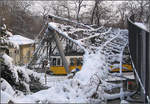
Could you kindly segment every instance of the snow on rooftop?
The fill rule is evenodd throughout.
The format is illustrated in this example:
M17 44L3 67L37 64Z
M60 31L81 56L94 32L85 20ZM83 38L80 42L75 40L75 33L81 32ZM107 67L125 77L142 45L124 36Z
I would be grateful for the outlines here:
M12 35L14 36L10 36L9 39L11 42L14 42L18 44L19 45L33 44L34 42L34 40L24 37L20 35Z

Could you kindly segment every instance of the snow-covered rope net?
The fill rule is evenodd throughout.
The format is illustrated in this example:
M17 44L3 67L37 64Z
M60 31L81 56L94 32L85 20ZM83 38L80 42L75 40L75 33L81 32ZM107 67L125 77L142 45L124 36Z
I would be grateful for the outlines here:
M48 24L48 28L55 30L59 35L59 36L67 39L71 41L85 51L84 58L84 62L81 71L77 72L73 79L68 79L55 84L51 85L49 89L47 90L40 91L31 95L29 95L20 100L20 98L16 99L16 102L45 103L100 103L105 102L109 99L112 99L117 98L121 96L121 93L115 94L109 94L104 91L109 90L110 90L114 88L121 87L123 86L120 84L115 84L109 83L106 81L110 74L108 69L111 64L115 61L116 61L120 62L122 57L120 57L123 50L127 42L128 32L125 30L116 29L100 27L99 29L87 29L75 28L71 26L70 26L52 22ZM128 95L130 93L128 92L124 92L124 95Z

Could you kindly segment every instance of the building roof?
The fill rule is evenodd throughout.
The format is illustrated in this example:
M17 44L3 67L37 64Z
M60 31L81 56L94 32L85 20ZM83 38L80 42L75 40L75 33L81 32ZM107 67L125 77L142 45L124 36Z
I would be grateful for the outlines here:
M22 45L33 44L34 42L34 40L24 37L20 35L12 35L14 36L10 36L9 39L11 42L14 42L18 44L18 45Z

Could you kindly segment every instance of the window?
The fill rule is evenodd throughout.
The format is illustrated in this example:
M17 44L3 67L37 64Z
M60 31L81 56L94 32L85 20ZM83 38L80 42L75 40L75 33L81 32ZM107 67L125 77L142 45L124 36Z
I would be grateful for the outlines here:
M72 58L70 58L70 65L73 66L74 66L74 59Z
M77 61L77 66L81 66L83 63L83 62L82 58L78 58Z
M57 58L57 66L60 66L60 58Z
M26 55L28 62L30 59L30 50L26 52L28 53Z
M56 66L56 58L53 58L52 63L53 66Z
M80 66L81 64L81 62L79 58L77 58L77 66Z

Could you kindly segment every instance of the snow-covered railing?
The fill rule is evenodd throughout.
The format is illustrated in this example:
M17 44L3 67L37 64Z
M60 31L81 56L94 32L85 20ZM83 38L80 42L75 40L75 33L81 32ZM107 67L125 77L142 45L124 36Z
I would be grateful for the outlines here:
M54 26L56 25L52 22L48 24L48 29L53 30L65 38L71 41L76 44L82 49L86 52L86 49L82 46L81 45L78 41L75 40L68 36L69 35L63 32L59 29L58 30L57 26Z
M136 77L138 80L140 84L141 90L142 88L141 93L143 94L144 98L144 102L146 103L150 103L149 101L150 93L150 32L149 34L148 30L142 28L140 24L140 26L135 23L134 20L134 16L130 16L132 17L128 18L128 22L129 38L129 48L131 56L133 67Z

